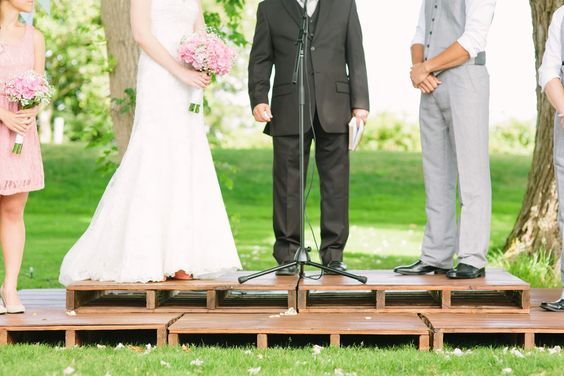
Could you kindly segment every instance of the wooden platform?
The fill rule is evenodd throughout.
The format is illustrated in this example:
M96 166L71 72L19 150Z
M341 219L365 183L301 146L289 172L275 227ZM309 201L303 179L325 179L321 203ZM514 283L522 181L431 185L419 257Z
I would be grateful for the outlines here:
M45 333L54 333L70 347L83 342L95 343L91 337L103 339L105 335L117 337L121 341L127 341L128 333L138 331L148 332L156 344L161 345L170 340L173 344L196 335L239 334L256 336L258 347L267 347L270 337L278 334L282 335L327 336L333 345L337 345L350 335L371 336L381 336L390 340L404 336L417 336L420 349L428 348L428 338L437 350L441 348L446 337L462 333L475 334L512 333L521 337L522 345L526 347L534 346L535 338L547 334L553 334L564 343L564 315L541 310L538 306L542 301L556 300L560 295L561 289L531 289L532 307L529 314L509 314L493 313L487 314L440 312L429 312L420 314L395 312L381 313L344 312L340 313L300 313L296 315L279 315L288 308L281 309L273 313L253 313L243 314L236 310L226 313L213 313L217 310L207 310L208 313L160 313L155 310L135 313L127 312L94 313L67 311L65 289L21 290L20 295L29 312L21 315L0 315L0 344L24 342L44 342Z
M443 275L404 276L388 271L381 270L352 272L368 277L368 282L364 285L354 280L339 276L324 276L319 279L304 279L298 288L298 311L303 312L381 312L385 313L412 312L446 312L469 313L485 312L500 313L528 313L530 308L530 288L528 284L506 272L498 269L489 269L485 278L469 280L451 280Z
M240 313L277 312L291 308L296 308L297 301L296 296L297 277L280 277L273 275L265 276L243 284L238 283L237 278L242 275L246 275L253 272L241 272L230 274L214 280L171 281L143 284L106 283L87 281L71 285L67 288L66 309L84 313L109 312L131 313L136 312L193 312L236 312Z
M564 344L564 314L545 311L538 306L543 302L557 300L561 294L562 289L532 289L531 294L531 307L530 314L521 315L509 314L463 315L448 313L436 313L426 314L421 316L432 331L432 343L433 349L438 350L442 349L445 335L454 334L516 334L520 336L521 345L527 349L535 347L535 336L542 334L548 334L563 335Z
M169 344L174 345L179 344L179 335L210 334L252 334L257 336L257 348L267 348L269 335L325 335L330 337L331 346L340 346L342 335L359 335L366 336L370 335L387 336L417 336L419 349L423 351L429 350L429 329L416 314L378 314L371 317L358 314L302 314L291 316L286 316L259 314L220 314L214 315L212 320L208 314L193 314L184 316L169 327Z
M99 332L106 331L116 333L134 331L150 331L155 335L155 345L160 346L167 344L168 326L181 317L181 314L153 314L149 313L129 315L121 314L75 314L65 309L65 289L33 289L20 291L20 296L27 310L25 314L9 315L0 315L0 345L20 342L18 338L25 334L31 337L47 332L60 332L66 346L70 347L81 344L83 336L91 332Z

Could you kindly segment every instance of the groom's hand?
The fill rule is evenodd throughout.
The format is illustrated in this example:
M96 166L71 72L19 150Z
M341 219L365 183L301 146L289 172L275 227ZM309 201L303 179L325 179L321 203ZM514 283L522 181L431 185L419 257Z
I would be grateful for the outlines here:
M269 122L272 120L273 116L271 112L270 106L267 104L258 104L253 110L253 114L256 121L259 122Z
M353 117L355 117L357 122L357 126L360 126L360 121L361 121L366 125L368 121L369 111L362 109L354 109L353 112Z

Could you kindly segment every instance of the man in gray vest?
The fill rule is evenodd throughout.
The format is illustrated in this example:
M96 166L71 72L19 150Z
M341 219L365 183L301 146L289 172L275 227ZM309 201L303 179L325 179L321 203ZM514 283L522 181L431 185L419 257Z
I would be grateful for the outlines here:
M411 265L396 268L395 272L406 275L418 275L432 273L444 274L453 279L477 278L485 275L490 233L491 209L491 184L488 148L489 114L489 75L485 66L486 58L485 50L488 32L494 15L496 0L424 0L416 35L411 48L413 65L411 75L413 86L421 90L420 121L426 196L426 209L427 221L420 260ZM457 225L456 195L457 181L461 208L460 219ZM458 265L453 269L453 256L458 253Z
M320 178L321 198L321 256L323 264L332 268L344 271L343 252L349 233L348 213L349 185L348 124L352 116L366 123L369 107L369 93L361 27L357 11L355 0L308 0L307 6L311 33L307 61L306 150L306 162L313 139L316 144L315 156ZM254 116L257 121L268 123L264 132L273 137L274 160L273 164L274 202L273 226L276 240L274 246L274 256L280 265L292 262L300 243L300 208L298 87L292 83L296 46L305 5L304 0L264 0L259 4L256 28L249 64L249 94ZM273 66L276 72L273 85L271 107L269 97ZM277 274L296 274L296 268L285 268Z

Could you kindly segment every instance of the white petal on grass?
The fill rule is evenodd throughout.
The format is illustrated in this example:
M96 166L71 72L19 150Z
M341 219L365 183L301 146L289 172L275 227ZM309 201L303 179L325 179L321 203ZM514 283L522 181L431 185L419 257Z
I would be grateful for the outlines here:
M203 365L204 363L204 361L199 359L195 359L190 362L190 365L199 367Z
M261 369L261 367L257 367L253 368L249 368L248 371L249 375L258 375L260 373Z
M455 350L451 353L454 355L459 357L464 355L464 353L461 349L457 348L455 348Z
M548 350L549 354L551 355L560 354L561 350L562 351L560 346L555 346L555 347Z
M510 374L514 371L510 368L506 368L502 369L502 374Z
M116 350L123 349L126 347L120 342L115 348Z
M73 310L69 311L66 311L66 314L69 316L76 316L76 312Z
M321 354L321 352L323 348L324 347L322 347L318 345L314 345L313 348L313 355L317 355Z
M258 359L262 360L264 357L264 355L262 354L258 354L257 357Z
M525 357L522 352L515 348L512 348L510 351L511 354L519 358L525 358Z
M63 370L63 375L71 375L75 373L75 369L73 367L69 366Z
M104 349L107 347L105 345L97 344L97 348L100 349Z
M169 368L171 367L170 363L167 362L163 360L160 360L160 365L164 367Z

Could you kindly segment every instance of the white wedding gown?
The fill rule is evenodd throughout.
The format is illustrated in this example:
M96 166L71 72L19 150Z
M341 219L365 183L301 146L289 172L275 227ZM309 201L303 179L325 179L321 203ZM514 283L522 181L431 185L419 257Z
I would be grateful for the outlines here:
M184 84L142 52L139 62L135 122L129 146L120 166L109 183L88 229L65 257L61 268L59 280L65 286L77 281L88 280L126 282L141 282L160 281L180 270L199 278L212 278L241 268L208 143L202 114L189 113L188 107L196 89ZM182 37L193 33L195 24L200 14L198 0L152 0L152 32L174 57Z

